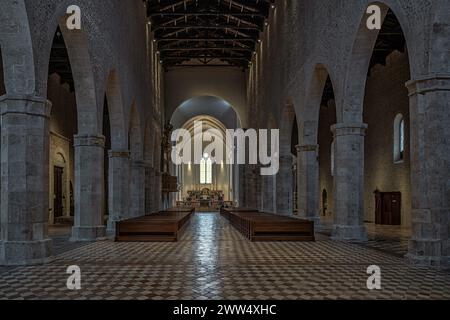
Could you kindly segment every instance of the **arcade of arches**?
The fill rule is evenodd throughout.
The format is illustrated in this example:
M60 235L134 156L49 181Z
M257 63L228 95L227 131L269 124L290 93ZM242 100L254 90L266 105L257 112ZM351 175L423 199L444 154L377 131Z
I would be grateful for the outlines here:
M221 258L250 264L266 254L278 268L274 273L283 272L282 252L297 267L307 273L316 260L360 266L385 263L397 266L386 272L417 273L420 266L433 273L447 291L437 293L437 297L449 297L450 278L444 270L450 267L450 58L450 1L380 0L383 22L382 30L367 30L365 10L371 1L345 2L337 9L331 1L259 1L241 8L231 1L184 1L185 7L173 2L169 9L152 0L94 2L78 0L84 18L82 30L68 30L64 20L67 0L2 0L0 6L0 76L1 184L0 271L14 275L14 266L36 265L38 271L61 260L67 262L76 257L84 261L90 249L96 259L114 259L126 265L133 252L145 251L157 271L166 259L155 252L178 249L129 243L117 248L113 240L117 222L177 206L195 206L198 212L181 241L186 254L185 265L209 264L216 270L221 268ZM167 128L193 130L195 121L220 132L237 128L280 129L279 172L274 176L260 176L260 166L214 163L206 152L200 164L173 165L167 158ZM313 243L272 243L265 247L234 240L240 236L216 212L222 205L253 208L266 212L314 221L317 241ZM204 289L201 295L184 296L194 298L241 298L250 294ZM171 20L171 7L186 14L184 30ZM176 190L165 189L165 176L177 177ZM209 34L200 23L217 23ZM113 250L124 250L123 260L116 257ZM202 276L187 268L191 280ZM213 12L198 20L197 11ZM304 297L297 291L285 298ZM8 291L0 283L0 298ZM221 241L229 241L230 247L223 249ZM239 252L248 251L252 257L242 257ZM170 298L164 293L149 295ZM247 11L250 20L241 20Z

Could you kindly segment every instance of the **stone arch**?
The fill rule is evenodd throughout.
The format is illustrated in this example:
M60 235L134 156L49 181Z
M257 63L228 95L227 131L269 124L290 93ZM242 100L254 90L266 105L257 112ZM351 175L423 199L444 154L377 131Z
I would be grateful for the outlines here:
M410 137L408 130L403 130L403 149L401 153L398 149L395 123L402 119L403 128L411 128L413 132L416 128L410 125L410 103L405 83L411 79L411 70L417 66L410 66L411 51L403 50L408 45L401 22L391 8L385 7L386 12L385 19L381 32L375 40L367 72L363 90L362 121L369 128L364 132L363 181L363 211L364 221L375 223L399 223L409 230L411 226L411 202ZM380 219L381 214L375 215L377 204L373 193L394 192L401 193L400 206L398 212L400 216L396 215L395 219ZM385 24L395 26L395 30L400 31L398 37L393 39L385 36ZM392 49L380 56L379 49L380 38L384 45Z
M338 122L361 123L363 114L363 106L367 76L376 43L380 30L369 30L366 25L367 16L365 10L363 11L359 26L354 39L347 66L344 82L344 90L342 100L342 108L338 107ZM402 9L392 1L388 4L380 1L376 1L371 3L380 6L382 13L383 23L389 10L392 10L399 22L406 40L406 45L408 48L410 58L419 55L415 55L418 44L414 45L414 33L410 30L407 18ZM411 74L421 73L418 69L413 69L421 65L418 60L416 64L411 64Z
M127 147L127 138L124 113L123 107L124 107L120 80L119 79L118 73L115 69L110 72L106 81L106 96L110 123L111 137L111 146L112 150L125 150Z
M337 87L332 73L329 72L329 68L325 65L321 63L317 63L312 71L312 75L308 83L305 99L303 104L302 117L299 121L299 141L300 145L316 145L317 143L318 128L320 111L325 88L326 90L327 81L331 83L332 89L335 96L337 95ZM339 109L337 105L335 109ZM337 113L335 117L339 117ZM334 100L337 101L336 97Z
M175 128L179 127L190 118L202 115L210 115L216 118L222 119L227 128L235 128L241 125L240 117L234 106L229 103L228 101L216 96L205 95L203 96L196 96L186 100L178 106L171 115L170 120L171 124L175 126ZM231 114L234 116L230 118L232 122L223 119Z
M35 94L36 90L36 77L34 60L33 47L30 30L30 26L25 1L23 0L6 0L0 2L0 42L2 49L4 70L4 79L5 91L12 95L16 94L31 95Z
M331 123L322 130L319 129L321 117L321 107L329 101L336 101L337 91L333 75L329 72L329 68L321 63L317 63L314 67L307 85L305 99L303 103L302 117L299 120L299 145L297 149L297 197L298 213L300 217L320 223L320 167L319 158L320 160L319 135L322 133L332 136L330 127ZM334 117L337 117L337 105L334 112Z
M103 95L99 100L96 89L90 46L87 31L89 28L85 27L80 30L68 30L66 24L66 13L67 5L63 3L57 7L54 14L47 24L46 29L52 31L47 33L46 42L43 48L45 54L39 64L39 69L37 89L43 93L47 92L47 79L45 78L48 71L49 61L52 43L55 33L59 28L65 43L70 61L74 83L76 99L78 120L78 135L95 134L100 134L102 127L101 115L98 111L100 104L103 100Z

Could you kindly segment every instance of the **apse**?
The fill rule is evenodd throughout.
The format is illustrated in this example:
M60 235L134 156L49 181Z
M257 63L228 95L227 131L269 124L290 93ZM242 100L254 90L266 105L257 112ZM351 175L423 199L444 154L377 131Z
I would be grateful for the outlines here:
M224 203L228 205L234 205L238 197L237 192L238 171L237 166L214 160L214 155L205 153L199 163L193 159L191 163L175 166L174 171L178 179L179 189L177 196L177 206L195 206L197 210L212 211L218 210ZM194 137L194 127L195 123L202 122L202 134L210 129L218 130L224 136L227 129L235 129L239 127L239 119L233 108L229 103L222 99L210 96L202 96L193 98L183 103L174 113L171 120L173 127L178 129L181 128L190 132L193 139ZM226 153L226 143L222 141L224 155ZM202 147L205 148L210 143L204 142Z

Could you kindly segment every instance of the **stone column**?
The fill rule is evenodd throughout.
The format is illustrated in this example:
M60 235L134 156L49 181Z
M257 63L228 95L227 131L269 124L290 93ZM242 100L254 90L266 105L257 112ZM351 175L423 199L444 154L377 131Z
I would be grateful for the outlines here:
M49 195L49 121L51 105L44 97L3 95L0 99L1 129L1 206L0 265L19 265L45 263L51 255L51 241L48 237Z
M335 148L335 163L334 196L335 212L332 238L335 240L346 241L363 241L367 240L367 236L364 224L364 209L363 205L364 193L364 139L367 128L367 124L357 123L340 123L331 127L334 134Z
M412 239L409 244L408 260L415 265L424 266L434 266L446 269L450 268L450 153L449 143L450 139L450 74L444 75L432 75L408 82L407 85L410 95L411 143L410 141L411 159Z
M287 215L293 215L293 198L292 200L293 181L294 179L292 175L292 157L293 156L289 155L279 157L280 164L280 168L277 177L277 213Z
M115 232L115 228L116 222L120 221L127 217L128 217L129 203L129 192L128 183L130 174L129 170L130 166L130 151L127 150L119 151L112 150L108 152L109 160L109 200L109 209L108 232Z
M154 169L150 166L148 166L145 170L145 210L146 214L154 212L153 211L153 204L154 198L153 200L154 186Z
M105 137L101 135L76 135L74 138L75 160L75 213L74 226L72 230L72 241L92 241L104 238L106 229L103 222L104 206L104 155Z
M157 212L161 210L162 192L162 176L161 172L157 169L155 169L154 172L154 183L153 183L155 190L154 188L153 199L153 212Z
M145 215L145 174L146 162L141 160L131 161L131 170L130 193L130 217L137 217Z
M297 151L297 167L298 201L298 214L301 218L314 221L316 226L320 223L319 204L319 174L318 151L318 145L314 144L315 145L300 145L296 147Z

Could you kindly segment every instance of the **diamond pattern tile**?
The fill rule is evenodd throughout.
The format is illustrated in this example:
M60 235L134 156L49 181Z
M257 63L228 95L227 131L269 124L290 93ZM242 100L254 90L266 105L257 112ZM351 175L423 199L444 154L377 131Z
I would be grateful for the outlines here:
M408 266L402 257L405 250L405 237L388 237L377 231L377 236L371 235L368 243L356 244L333 242L325 236L318 236L318 241L314 243L307 242L303 243L286 242L250 243L217 214L202 213L194 216L178 243L117 243L106 241L80 245L69 244L64 236L58 235L58 254L50 264L38 266L0 268L0 299L22 299L127 300L176 300L239 299L250 300L343 299L450 299L450 273L427 269L419 269ZM366 268L373 264L380 266L382 274L382 290L369 291L366 286L367 277ZM66 286L67 277L66 268L71 265L79 265L82 273L82 289L77 291L68 290Z

